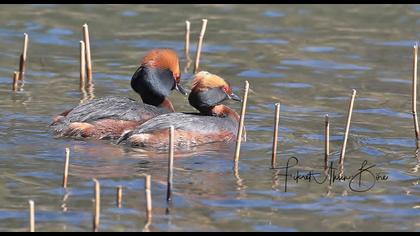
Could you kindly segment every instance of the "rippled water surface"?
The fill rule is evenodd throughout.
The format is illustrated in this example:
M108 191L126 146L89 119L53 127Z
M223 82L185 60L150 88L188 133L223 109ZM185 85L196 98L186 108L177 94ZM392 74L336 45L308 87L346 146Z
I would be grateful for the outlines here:
M143 179L138 175L144 173L152 174L153 216L150 231L370 231L420 231L420 212L419 165L414 156L415 146L411 106L412 44L420 38L420 7L415 5L140 5L3 5L0 9L0 135L0 231L28 231L28 199L34 199L36 207L36 231L90 231L92 219L93 178L99 179L101 186L101 231L141 231L145 224L145 203ZM191 55L193 59L202 18L209 19L199 67L221 76L231 83L233 90L240 94L245 80L249 80L252 91L249 95L247 113L245 118L248 140L242 146L238 174L232 172L234 147L227 145L210 146L184 153L176 153L174 179L174 197L170 212L166 213L166 188L167 154L121 147L106 141L89 141L54 138L47 127L53 116L79 103L79 42L82 38L81 25L89 23L92 53L95 96L120 95L138 98L128 84L140 58L148 50L155 47L173 47L180 55L182 69L187 65L183 51L185 20L191 20ZM331 186L301 180L297 183L289 179L286 193L284 189L284 170L270 170L274 103L281 101L281 112L278 145L278 165L283 167L291 156L299 158L299 165L290 169L291 174L323 171L324 115L328 114L331 121L331 142L332 160L336 162L342 143L348 105L352 88L357 90L345 161L345 174L350 175L356 173L365 159L375 167L371 170L388 176L387 181L379 181L367 192L353 192L346 182L336 182ZM29 33L28 67L23 90L11 92L11 75L17 69L24 31ZM61 187L65 147L71 149L69 187L66 191ZM170 98L178 111L193 111L186 98L174 92ZM123 207L119 208L114 205L117 185L123 185ZM183 83L189 88L192 74L192 66L182 73ZM240 103L228 103L239 113Z

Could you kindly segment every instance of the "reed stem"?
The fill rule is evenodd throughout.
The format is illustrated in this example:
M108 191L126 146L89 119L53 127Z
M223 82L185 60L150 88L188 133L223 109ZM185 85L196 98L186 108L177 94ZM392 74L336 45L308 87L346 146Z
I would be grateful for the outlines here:
M85 45L86 51L86 58L87 76L87 80L88 84L91 84L92 82L92 67L91 54L90 41L88 25L85 23L83 26L83 37Z
M28 34L26 33L24 33L24 37L23 46L22 52L20 56L19 73L19 80L23 83L25 71L26 69L27 54L28 44Z
M15 71L13 75L12 90L13 91L17 91L19 76L19 72Z
M172 195L173 177L173 170L174 152L174 126L170 126L169 143L169 151L168 170L167 189L167 202L171 201L172 199Z
M185 32L185 56L187 61L190 61L191 60L189 54L190 35L190 23L189 21L185 21L186 25Z
M152 204L151 187L151 176L149 175L145 175L145 186L146 204L146 225L150 225L152 221Z
M197 71L199 67L199 63L200 59L201 51L204 35L205 33L208 20L206 19L202 19L202 26L198 41L196 54L194 70L193 73L195 74Z
M237 133L237 137L235 151L235 157L234 161L235 167L236 169L239 161L240 153L240 149L244 127L244 119L246 111L247 100L249 88L249 82L247 81L245 81L244 91L244 95L243 100L241 111L240 120Z
M274 126L273 141L272 154L271 167L274 169L276 166L277 150L278 136L278 132L280 113L280 103L276 103L275 105L275 109Z
M412 112L414 123L415 134L416 142L416 147L417 151L420 147L419 140L419 126L417 116L417 68L418 58L417 60L418 54L418 46L417 41L413 48L413 74L412 93Z
M65 148L65 162L64 166L63 183L63 188L67 188L68 175L69 165L70 150L69 148Z
M354 88L353 90L350 103L349 106L347 120L344 136L344 139L341 151L340 157L340 161L339 161L341 166L344 166L344 161L346 148L349 131L351 120L352 113L353 109L354 102L356 94L356 90Z
M28 201L29 205L29 220L30 224L29 231L31 232L35 232L35 208L33 199Z
M121 208L122 206L122 186L120 185L118 186L117 187L117 204L118 208Z
M95 196L94 205L94 209L93 226L93 230L94 232L98 232L99 231L100 217L100 184L98 180L94 178L93 181L95 182L94 191Z
M86 64L85 57L86 59L85 43L82 41L80 41L80 90L82 90L82 92L85 88L85 84L86 68Z

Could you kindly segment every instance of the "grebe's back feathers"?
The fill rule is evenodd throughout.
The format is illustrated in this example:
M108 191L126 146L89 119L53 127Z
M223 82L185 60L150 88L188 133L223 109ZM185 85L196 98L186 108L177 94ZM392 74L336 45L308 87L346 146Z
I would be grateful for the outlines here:
M108 118L112 119L115 118L121 120L132 120L137 121L142 119L141 115L142 116L145 109L149 112L156 115L165 113L169 112L164 109L149 105L145 104L141 101L137 101L133 99L119 96L109 96L105 97L91 100L74 108L73 110L69 112L65 119L69 122L87 122L99 119Z
M106 97L94 99L79 105L74 108L56 122L51 125L56 133L62 133L64 129L74 122L82 123L86 122L90 122L107 119L115 120L138 121L143 121L162 114L168 113L169 111L165 109L146 104L141 101L137 101L129 98L118 96L108 96Z
M138 146L151 147L155 146L161 148L167 147L168 141L168 131L170 126L174 126L177 146L188 146L197 144L203 142L198 140L207 140L203 143L225 140L226 141L236 136L238 122L230 117L224 117L210 116L199 113L167 113L169 114L164 114L147 121L133 130L125 133L120 137L116 143L119 144L127 140L131 145Z
M148 133L163 129L168 129L172 124L176 130L193 131L199 131L205 133L219 132L221 128L227 131L235 131L237 128L237 122L232 119L225 117L209 116L198 113L170 113L166 114L160 115L144 123L135 129L132 133Z

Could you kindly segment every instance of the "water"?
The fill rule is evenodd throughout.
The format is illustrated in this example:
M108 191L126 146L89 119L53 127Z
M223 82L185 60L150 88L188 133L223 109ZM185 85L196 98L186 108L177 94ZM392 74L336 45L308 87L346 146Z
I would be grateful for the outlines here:
M28 231L27 202L30 198L36 202L36 231L91 231L92 216L93 178L99 179L101 186L101 231L141 231L145 224L145 203L143 179L137 175L144 173L152 174L153 216L151 231L391 231L420 231L419 164L414 157L415 145L411 111L412 44L419 38L420 6L414 5L153 5L3 5L0 10L0 95L0 171L0 230L5 231ZM174 195L170 213L166 214L166 191L167 155L117 146L107 141L89 141L55 138L47 130L53 116L79 103L79 42L82 38L81 25L89 23L96 97L122 95L137 98L128 83L143 53L153 47L172 47L180 54L182 68L186 65L183 47L185 20L191 20L191 55L193 59L202 18L209 19L201 57L201 69L220 75L231 83L235 92L240 94L245 80L249 80L252 91L249 96L246 122L248 141L242 145L238 176L232 172L233 146L212 146L186 153L177 153L175 158ZM351 191L347 182L335 182L333 186L305 181L288 181L287 192L284 191L284 170L271 170L270 165L274 103L281 101L278 166L286 166L287 159L295 155L299 160L299 167L292 167L291 173L323 172L323 116L328 113L331 121L331 140L332 160L336 161L341 147L351 89L358 89L346 153L345 175L356 174L364 159L375 166L373 170L389 177L387 181L378 181L371 190L364 192ZM17 68L24 32L29 33L28 69L23 91L11 92L11 75ZM65 146L71 149L69 187L67 191L61 188ZM193 111L186 98L176 92L170 98L178 111ZM115 207L116 185L123 185L123 208ZM182 76L183 83L189 88L192 66ZM240 104L232 102L228 105L239 112Z

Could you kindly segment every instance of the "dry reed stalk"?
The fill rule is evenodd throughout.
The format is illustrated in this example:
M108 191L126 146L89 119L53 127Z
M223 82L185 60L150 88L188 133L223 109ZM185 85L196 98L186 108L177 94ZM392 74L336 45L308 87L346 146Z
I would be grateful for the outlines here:
M80 41L80 88L82 91L85 87L85 83L86 69L86 64L85 57L86 59L85 43L82 41Z
M347 119L345 131L344 135L344 139L340 155L340 166L344 166L344 161L346 148L348 136L351 120L352 113L353 109L354 102L356 94L356 90L354 88L353 90L350 103L349 106Z
M13 91L17 91L19 76L19 74L16 70L13 75L12 90Z
M274 169L276 165L277 149L278 132L280 113L280 103L276 103L275 106L275 111L274 124L273 141L272 154L271 167Z
M122 186L120 185L118 186L117 187L117 201L116 201L117 203L117 207L120 208L121 208L122 204Z
M415 134L416 142L416 149L417 151L420 147L419 138L419 126L417 116L417 64L418 58L417 60L418 54L418 46L417 41L413 48L413 74L412 93L412 112L414 123Z
M63 181L63 187L66 188L67 188L68 176L69 164L70 150L69 148L65 148L65 162L64 166Z
M146 205L146 224L147 226L151 224L152 220L152 205L151 186L151 176L149 175L144 175L145 179L145 187Z
M187 61L190 61L191 60L189 54L190 35L190 23L189 21L185 21L186 25L185 32L185 56Z
M87 77L87 81L88 83L92 83L92 67L91 54L90 41L88 25L85 23L83 26L83 39L85 44L86 54L85 53L86 57Z
M146 204L146 223L143 229L143 231L145 231L149 232L149 226L151 225L152 221L152 205L151 186L151 176L147 174L141 174L140 176L144 177L144 181Z
M23 84L24 75L26 68L27 55L28 43L28 34L26 33L24 33L24 39L22 52L20 56L19 73L19 79Z
M325 116L325 130L324 151L324 170L327 170L328 166L329 155L330 151L330 146L329 142L330 138L329 139L330 132L330 128L329 117L327 113Z
M203 40L206 29L207 24L208 20L206 19L202 19L202 26L198 41L196 54L194 70L193 73L195 74L197 72L199 65L200 58L202 45Z
M168 202L172 200L172 193L173 177L173 173L174 145L174 126L170 126L169 139L169 151L168 169L167 188L167 200Z
M35 208L33 199L28 201L29 205L29 218L30 226L29 231L31 232L35 232Z
M246 111L247 100L249 88L249 82L247 81L245 81L244 91L244 95L242 105L241 111L240 120L238 128L236 144L235 151L235 158L234 160L235 166L236 169L238 164L240 153L240 149L244 127L244 119Z
M100 184L98 180L94 178L93 181L95 182L94 191L95 198L94 203L94 208L93 225L93 230L94 232L98 232L99 231L100 217Z

